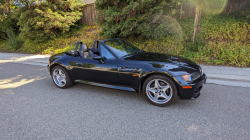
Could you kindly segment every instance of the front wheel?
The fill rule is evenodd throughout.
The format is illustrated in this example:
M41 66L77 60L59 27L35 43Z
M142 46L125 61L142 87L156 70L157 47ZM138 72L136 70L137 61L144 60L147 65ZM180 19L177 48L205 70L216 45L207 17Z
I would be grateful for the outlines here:
M72 84L72 82L67 72L63 67L59 66L55 66L52 70L52 74L51 75L53 80L57 87L65 89L66 88L70 87Z
M151 76L146 79L143 85L143 93L147 100L152 104L158 106L166 106L172 103L177 99L177 95L178 93L177 88L174 82L168 76L157 74Z

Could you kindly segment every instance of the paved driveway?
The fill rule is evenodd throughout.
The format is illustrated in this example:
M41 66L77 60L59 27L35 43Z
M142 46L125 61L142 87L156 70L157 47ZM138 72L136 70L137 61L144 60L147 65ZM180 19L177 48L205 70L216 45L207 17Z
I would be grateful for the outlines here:
M63 90L56 87L52 81L45 67L11 63L0 63L0 140L19 139L92 139L169 139L191 139L189 140L198 139L238 139L250 140L250 88L223 86L209 84L205 85L201 96L195 100L180 100L168 107L157 107L150 104L143 98L142 94L98 87L80 84L77 84L70 88Z

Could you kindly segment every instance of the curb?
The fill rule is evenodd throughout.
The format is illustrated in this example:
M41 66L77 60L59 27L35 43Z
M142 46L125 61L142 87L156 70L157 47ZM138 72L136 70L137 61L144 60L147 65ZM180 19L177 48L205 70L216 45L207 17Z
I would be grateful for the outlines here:
M250 87L250 83L248 82L233 81L225 80L210 79L207 79L207 83L210 84L223 85L228 86L243 87L248 87L249 88Z
M250 83L250 77L246 76L236 75L228 75L214 74L206 73L208 78L208 79L223 80L236 81L241 82L245 82Z

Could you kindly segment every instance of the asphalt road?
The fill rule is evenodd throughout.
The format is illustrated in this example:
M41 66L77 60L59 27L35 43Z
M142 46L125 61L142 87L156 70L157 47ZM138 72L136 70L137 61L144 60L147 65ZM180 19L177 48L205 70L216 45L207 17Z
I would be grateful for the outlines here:
M157 107L150 104L144 99L142 94L92 86L80 84L77 84L70 88L62 90L56 87L48 73L46 67L11 63L0 63L0 140L40 139L55 139L59 140L64 139L127 139L153 139L157 140L164 139L182 139L186 140L217 139L228 139L233 140L250 139L250 88L224 86L209 84L205 85L199 98L195 100L179 100L170 106L166 107Z

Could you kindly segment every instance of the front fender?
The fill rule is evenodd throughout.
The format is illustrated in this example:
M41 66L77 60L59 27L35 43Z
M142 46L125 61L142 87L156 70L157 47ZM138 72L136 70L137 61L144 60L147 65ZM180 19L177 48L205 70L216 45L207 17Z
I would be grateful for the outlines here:
M140 73L138 75L140 79L139 89L141 90L141 86L142 87L144 82L150 75L155 74L162 74L167 76L173 80L177 87L178 87L182 86L185 82L182 81L184 80L181 75L183 75L187 74L193 71L188 71L187 68L184 68L177 65L173 65L168 63L148 63L151 65L146 65L145 67L141 69Z
M180 84L179 82L173 75L166 71L151 71L146 73L145 73L141 75L141 81L145 80L146 78L153 74L161 74L165 75L169 77L177 83Z

